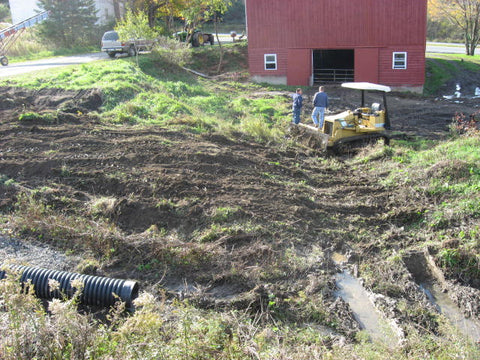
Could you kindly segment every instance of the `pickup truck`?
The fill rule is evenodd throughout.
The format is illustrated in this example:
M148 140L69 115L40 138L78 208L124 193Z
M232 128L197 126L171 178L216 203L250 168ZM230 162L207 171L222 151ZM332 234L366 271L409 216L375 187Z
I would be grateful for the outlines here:
M108 31L103 34L101 45L101 51L106 52L112 59L118 54L126 53L129 56L135 56L137 52L150 50L154 46L154 41L150 40L138 39L132 39L124 41L120 41L117 31Z

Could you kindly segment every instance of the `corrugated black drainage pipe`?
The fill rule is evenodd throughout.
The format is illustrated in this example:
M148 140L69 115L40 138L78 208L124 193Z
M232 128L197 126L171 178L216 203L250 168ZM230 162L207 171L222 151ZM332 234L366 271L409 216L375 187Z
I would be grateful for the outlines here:
M74 293L74 289L71 284L73 280L77 279L83 282L83 290L80 299L81 303L86 305L105 306L110 306L119 300L125 302L127 309L133 310L133 301L138 295L139 287L137 282L133 281L87 275L62 271L49 270L41 268L16 265L8 266L7 270L0 270L0 280L7 276L8 272L21 274L20 280L22 284L30 280L34 288L35 294L40 298L49 300L53 298L60 298L62 294L71 297ZM59 284L58 290L51 291L49 284L50 279L56 280Z

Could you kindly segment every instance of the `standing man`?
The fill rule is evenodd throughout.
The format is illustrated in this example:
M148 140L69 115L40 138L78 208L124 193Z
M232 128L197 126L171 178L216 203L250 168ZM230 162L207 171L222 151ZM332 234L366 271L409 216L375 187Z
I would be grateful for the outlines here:
M328 107L328 95L324 91L324 87L320 86L318 92L314 95L313 102L314 109L312 113L312 117L313 121L318 128L321 129L323 128L325 111Z
M293 96L293 104L292 108L293 112L293 122L294 124L298 124L300 123L300 119L301 111L303 104L302 89L298 88Z

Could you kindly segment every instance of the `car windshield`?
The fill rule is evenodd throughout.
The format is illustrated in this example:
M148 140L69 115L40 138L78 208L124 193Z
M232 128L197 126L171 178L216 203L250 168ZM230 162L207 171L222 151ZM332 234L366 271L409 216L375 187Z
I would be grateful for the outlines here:
M113 31L109 32L106 32L103 36L103 40L112 41L117 41L119 39L118 34L117 32Z

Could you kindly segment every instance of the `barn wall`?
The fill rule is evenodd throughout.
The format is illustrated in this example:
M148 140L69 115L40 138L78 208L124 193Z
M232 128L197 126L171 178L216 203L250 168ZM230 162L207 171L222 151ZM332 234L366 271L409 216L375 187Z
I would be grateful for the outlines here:
M251 75L255 76L274 77L279 77L286 78L287 74L288 54L288 50L285 48L280 49L272 48L253 49L249 47L248 53L249 61L249 66ZM264 70L264 54L277 54L277 70ZM286 85L286 79L285 82Z
M310 85L312 64L312 53L310 49L289 49L288 53L287 70L287 85L298 86L306 86Z
M355 81L362 82L368 82L379 83L379 48L357 48L355 51Z
M321 43L323 48L350 48L357 45L366 46L420 45L425 43L426 25L426 0L276 0L247 0L247 10L249 45L253 48L262 48L267 46L271 48L316 48Z
M296 61L306 65L312 49L356 49L355 69L358 79L383 82L387 84L424 84L424 79L427 0L251 0L246 0L248 28L250 71L253 76L288 76L288 83L294 85L304 85L306 75L288 67L288 50L294 49L303 50L298 55L306 58ZM391 69L391 57L393 51L409 51L409 69L400 71ZM264 70L263 57L264 53L277 53L279 64L278 70L274 72ZM372 57L375 52L379 54L377 58ZM378 70L374 69L374 64L378 64ZM295 79L296 71L300 77Z
M425 51L424 47L419 47L407 46L405 47L393 47L381 49L379 56L379 67L380 71L379 76L379 82L391 85L398 86L409 85L420 86L424 84L425 64ZM398 51L406 51L408 55L407 62L407 69L403 70L392 70L392 59L393 53Z

